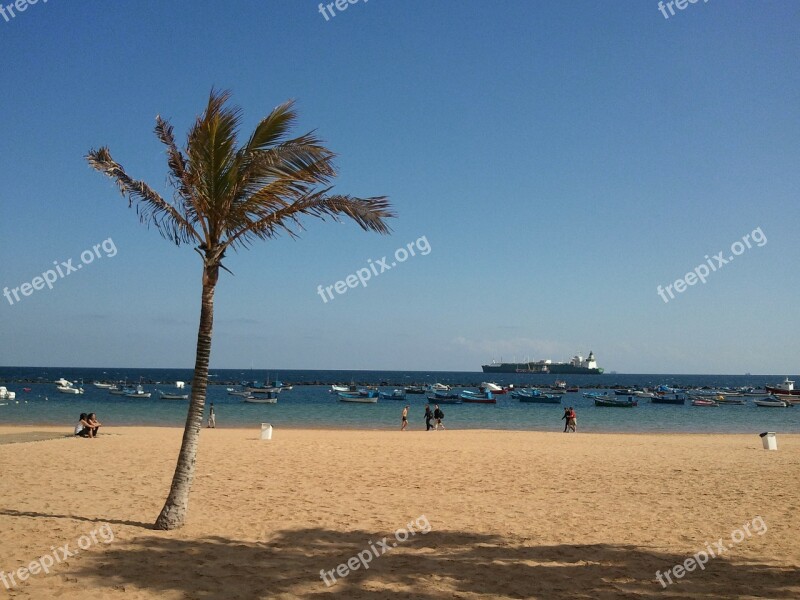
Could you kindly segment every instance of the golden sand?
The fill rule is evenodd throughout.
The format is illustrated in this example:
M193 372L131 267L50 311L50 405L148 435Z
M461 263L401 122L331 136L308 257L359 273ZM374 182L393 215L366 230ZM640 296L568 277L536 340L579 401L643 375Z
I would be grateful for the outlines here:
M310 598L329 594L349 598L800 598L800 435L779 435L777 452L764 451L757 435L635 435L478 431L421 432L277 430L271 441L258 440L258 430L203 430L187 526L175 532L150 530L168 490L183 431L171 428L106 428L97 440L73 438L0 445L0 570L8 574L47 554L87 547L7 590L0 581L0 596L25 599L213 599ZM727 551L662 590L654 573L667 571L722 539ZM335 574L337 566L374 547L381 554L344 577ZM398 543L396 529L431 525ZM336 581L330 588L320 579L320 570L333 571ZM26 428L0 427L0 435L25 433ZM760 516L767 532L752 524ZM378 542L387 537L388 553ZM28 431L57 431L38 426Z

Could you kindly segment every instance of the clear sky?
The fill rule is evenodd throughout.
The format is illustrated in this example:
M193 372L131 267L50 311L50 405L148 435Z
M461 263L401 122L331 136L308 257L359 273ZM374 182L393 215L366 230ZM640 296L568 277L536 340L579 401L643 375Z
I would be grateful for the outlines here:
M701 0L665 19L654 0L607 2L588 1L362 0L327 18L312 1L40 1L0 24L0 287L13 289L63 262L81 263L81 253L111 238L89 264L14 302L0 296L0 365L191 367L199 312L201 262L190 247L176 248L142 225L109 180L88 168L83 157L90 148L107 145L124 168L168 196L164 150L152 132L157 113L172 120L179 138L203 107L211 87L229 88L244 111L246 131L281 102L294 97L302 118L298 133L314 129L339 156L336 191L362 196L389 195L398 214L391 236L364 233L356 225L307 220L301 240L277 239L230 256L217 292L212 368L476 370L491 359L565 358L594 350L601 367L623 373L798 373L798 292L800 165L800 2ZM431 249L326 302L316 292L379 260L423 236ZM704 263L718 269L679 293L674 282ZM750 233L735 260L718 268L713 257Z

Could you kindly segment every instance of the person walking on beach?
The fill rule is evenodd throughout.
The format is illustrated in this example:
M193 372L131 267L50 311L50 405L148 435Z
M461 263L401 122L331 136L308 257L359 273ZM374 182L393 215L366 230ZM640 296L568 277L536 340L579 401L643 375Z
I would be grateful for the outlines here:
M425 415L426 431L428 431L432 429L431 420L432 422L433 417L433 413L431 410L430 405L426 405L425 410Z
M408 424L408 413L409 405L406 405L403 410L402 412L402 416L401 431L403 431L407 428Z
M576 432L576 421L577 417L573 407L569 407L567 423L568 427L571 432Z
M214 404L210 402L210 408L208 420L207 424L207 428L215 428L216 426L215 413L214 408Z
M561 419L565 421L564 428L563 432L568 432L570 415L571 408L565 408L564 410L564 414Z
M440 426L443 431L445 428L443 423L444 413L436 403L433 415L435 420L435 430L439 431Z

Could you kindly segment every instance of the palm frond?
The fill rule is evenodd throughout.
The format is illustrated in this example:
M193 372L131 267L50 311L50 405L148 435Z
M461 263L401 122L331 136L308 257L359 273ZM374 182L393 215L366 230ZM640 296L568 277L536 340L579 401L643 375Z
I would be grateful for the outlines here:
M144 182L131 178L118 163L113 160L107 147L102 147L97 150L91 150L86 157L87 161L92 168L106 175L114 181L123 196L128 198L130 207L135 201L137 213L142 223L155 226L162 236L177 244L198 240L199 236L184 216L172 205L167 202Z
M362 229L385 234L391 231L385 219L394 217L387 196L360 198L343 195L327 195L331 188L310 193L294 202L286 204L276 210L266 210L264 215L241 226L238 230L230 232L223 245L235 248L246 247L256 239L267 239L275 237L281 232L287 233L290 237L297 237L298 231L304 229L298 218L302 214L324 219L329 216L336 220L343 215L355 221Z

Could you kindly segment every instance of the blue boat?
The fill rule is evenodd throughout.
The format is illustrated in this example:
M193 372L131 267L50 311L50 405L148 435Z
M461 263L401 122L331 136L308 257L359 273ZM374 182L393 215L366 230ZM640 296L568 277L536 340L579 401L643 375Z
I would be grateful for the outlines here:
M462 400L458 394L449 394L443 395L435 394L433 395L427 395L427 400L432 404L461 404Z
M373 390L361 392L339 392L338 395L339 401L344 402L367 403L377 403L378 399L378 392Z
M537 389L520 389L511 393L512 398L519 400L520 402L535 403L540 403L561 404L561 396L553 394L546 394Z
M473 403L496 404L496 400L491 391L479 392L464 391L460 395L461 400L465 403Z
M404 390L400 389L394 389L391 393L385 392L379 392L379 399L392 400L401 400L401 401L406 399L406 394Z

